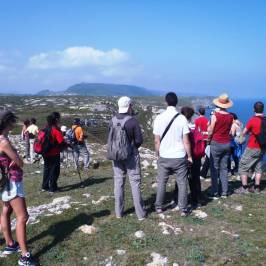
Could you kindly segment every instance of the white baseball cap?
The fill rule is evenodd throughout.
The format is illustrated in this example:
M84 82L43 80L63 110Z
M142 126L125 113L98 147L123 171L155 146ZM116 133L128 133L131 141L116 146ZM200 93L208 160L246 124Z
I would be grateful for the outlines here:
M67 131L67 127L63 125L62 127L61 125L61 132L66 132Z
M118 101L119 113L127 113L130 105L132 102L132 101L129 97L125 96L124 96L120 98L119 99Z

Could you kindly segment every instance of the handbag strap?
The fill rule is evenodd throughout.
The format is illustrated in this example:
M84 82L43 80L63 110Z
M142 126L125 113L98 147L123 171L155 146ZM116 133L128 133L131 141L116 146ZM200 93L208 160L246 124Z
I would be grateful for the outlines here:
M171 120L168 125L164 131L160 140L161 143L163 139L170 128L172 124L176 118L179 114L178 112Z

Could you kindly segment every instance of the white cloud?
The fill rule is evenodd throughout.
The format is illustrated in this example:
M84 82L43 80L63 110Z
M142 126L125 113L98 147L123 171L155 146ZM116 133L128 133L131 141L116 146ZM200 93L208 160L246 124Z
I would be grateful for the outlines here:
M92 47L84 46L78 47L70 47L65 49L61 51L56 51L52 52L42 53L33 56L29 58L27 66L34 69L61 69L83 67L91 66L98 67L107 67L119 65L128 62L130 58L129 54L125 52L118 49L113 49L108 51L104 51L96 49Z

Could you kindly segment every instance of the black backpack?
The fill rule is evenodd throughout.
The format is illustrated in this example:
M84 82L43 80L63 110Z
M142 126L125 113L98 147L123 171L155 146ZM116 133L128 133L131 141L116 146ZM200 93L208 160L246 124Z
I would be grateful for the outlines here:
M256 139L262 149L266 149L266 117L261 117L261 123L260 132L257 136L256 134Z

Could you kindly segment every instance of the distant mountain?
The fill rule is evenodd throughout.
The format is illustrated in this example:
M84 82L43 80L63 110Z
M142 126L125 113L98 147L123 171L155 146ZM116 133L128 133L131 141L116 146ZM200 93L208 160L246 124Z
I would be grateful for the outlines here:
M145 88L131 85L108 84L101 83L79 83L81 84L76 84L68 88L64 93L67 94L71 94L87 96L120 96L124 95L131 96L148 96L155 95L157 94L153 91L149 90Z

